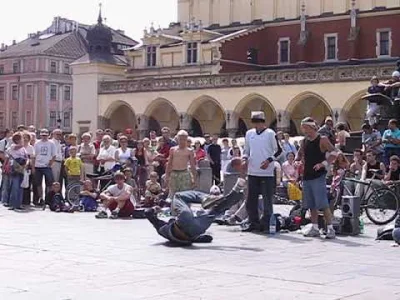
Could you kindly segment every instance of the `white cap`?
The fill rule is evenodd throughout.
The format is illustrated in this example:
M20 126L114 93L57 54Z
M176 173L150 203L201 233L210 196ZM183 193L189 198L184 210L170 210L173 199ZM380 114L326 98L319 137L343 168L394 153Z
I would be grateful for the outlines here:
M400 77L400 72L399 71L395 71L392 73L392 77Z
M252 111L251 114L251 120L254 120L265 121L265 113L261 111Z
M210 188L210 194L213 195L219 195L221 192L218 186L214 185Z

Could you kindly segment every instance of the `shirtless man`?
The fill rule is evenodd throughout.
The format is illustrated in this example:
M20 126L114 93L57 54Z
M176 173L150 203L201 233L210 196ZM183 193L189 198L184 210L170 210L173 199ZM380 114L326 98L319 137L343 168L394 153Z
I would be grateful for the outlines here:
M197 175L195 158L193 150L192 150L187 147L188 134L185 130L180 130L177 135L178 141L178 146L175 146L170 149L169 157L166 168L166 185L169 189L169 197L172 198L175 193L178 192L190 190L194 187L196 180L196 175ZM188 166L191 168L189 173Z

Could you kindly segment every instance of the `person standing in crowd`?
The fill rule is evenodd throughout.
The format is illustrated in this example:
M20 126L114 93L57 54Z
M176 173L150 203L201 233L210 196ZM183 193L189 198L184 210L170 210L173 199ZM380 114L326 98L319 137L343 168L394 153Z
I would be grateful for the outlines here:
M232 139L231 142L231 148L229 150L228 155L228 159L230 160L235 157L241 157L243 153L243 149L239 146L236 139ZM235 151L237 154L237 151L239 151L239 155L235 155Z
M212 144L208 146L207 150L208 158L209 159L212 171L213 180L213 184L217 185L218 186L221 182L221 147L218 143L218 135L214 135L212 138Z
M169 147L168 152L170 148L176 146L177 144L171 137L171 132L170 128L166 127L163 127L161 131L162 135L162 136L164 139L164 143Z
M144 147L143 141L139 140L137 143L137 147L135 151L134 152L134 157L136 158L137 162L138 169L137 171L139 191L140 191L141 195L144 194L145 190L146 182L148 178L148 161L147 152L145 148Z
M2 167L0 197L1 202L8 205L9 199L9 193L10 175L6 173L4 168L5 166L4 164L7 158L6 151L11 147L12 143L12 137L14 133L12 129L6 129L4 132L4 137L0 142L0 162L2 165Z
M336 142L336 138L334 129L333 120L331 116L327 116L325 120L324 124L318 131L319 134L328 138L330 143L334 146Z
M229 145L229 141L227 138L223 138L225 139L222 139L223 146L221 148L221 166L222 172L225 172L227 164L231 161L230 160L228 157L229 152L230 148Z
M113 130L108 128L104 130L104 133L109 136L111 140L111 144L114 148L118 148L119 147L118 142L119 141L115 139L115 135Z
M149 138L144 138L143 141L143 143L147 158L149 167L148 168L148 172L149 174L155 170L155 167L159 165L158 162L155 161L155 159L158 154L156 150L156 147L151 146L151 142Z
M243 229L244 232L258 231L269 232L269 223L271 215L273 211L272 201L275 190L276 182L274 173L275 169L274 161L278 159L282 152L275 132L271 129L267 128L265 116L264 112L260 111L255 111L251 113L251 121L254 127L246 132L245 141L245 145L243 159L245 163L245 170L247 167L248 181L248 195L246 204L246 208L249 216L249 221ZM263 198L263 216L260 221L258 207L260 193Z
M149 134L149 138L151 141L156 140L157 140L157 135L156 131L152 130L152 132L151 130Z
M346 139L350 137L350 133L346 130L346 125L342 123L339 123L336 128L337 128L337 132L336 136L337 142L335 145L339 150L344 151L346 147Z
M119 137L119 143L120 147L116 150L115 154L115 158L116 162L117 163L122 166L127 165L128 161L133 159L135 155L135 151L134 149L129 147L129 138L123 135Z
M175 146L170 149L169 158L166 168L166 184L169 189L169 197L172 198L175 193L189 190L193 189L194 185L197 180L197 175L196 164L193 150L188 148L187 145L188 134L185 130L181 130L177 133L177 137L179 142L178 146ZM190 171L188 170L188 166L190 166Z
M393 119L391 119L388 124L388 129L384 132L382 140L382 142L384 145L384 160L385 166L389 166L390 157L394 155L399 156L400 156L400 129L398 128L398 124L397 120Z
M13 135L12 140L13 143L7 152L9 161L10 168L10 181L9 210L18 210L22 209L23 191L21 184L23 180L24 175L24 171L28 162L28 155L25 149L21 132L18 132Z
M204 160L206 158L206 154L205 150L201 147L201 144L199 140L196 140L194 144L194 151L196 162L197 164L200 160Z
M212 144L211 137L209 134L204 134L204 137L205 141L203 145L203 149L204 149L207 154L208 152L208 147Z
M288 153L294 153L295 155L297 154L297 150L295 146L290 141L290 136L288 133L284 133L283 135L283 139L281 142L283 152L287 159Z
M127 147L131 149L136 149L137 143L137 142L134 137L133 132L134 131L130 128L126 128L128 129L125 129L125 134L123 134L127 139Z
M54 163L52 164L53 180L56 182L60 182L60 178L62 165L63 161L63 151L61 142L62 136L62 131L59 129L55 129L52 133L52 137L50 141L55 145L56 149L56 155Z
M54 181L52 169L52 166L56 158L56 147L54 143L48 139L49 133L47 129L42 129L40 132L40 140L34 145L35 153L34 163L32 163L32 172L34 176L34 180L36 185L38 189L38 199L34 199L34 204L37 205L41 203L45 195L50 189ZM43 192L42 186L43 176L45 179L46 189L47 189L46 193Z
M115 155L116 149L112 144L112 138L108 135L104 135L102 139L102 145L99 152L97 159L100 162L99 167L99 172L102 173L111 170L115 165Z
M96 151L94 144L91 143L91 139L92 137L90 133L87 132L82 134L81 139L81 143L78 148L78 155L81 159L84 165L85 173L86 174L92 174L94 169L94 163L95 159Z
M35 152L34 148L35 147L30 144L31 138L31 133L30 133L26 131L23 133L23 137L24 147L28 157L26 168L29 175L29 185L28 187L23 189L23 197L22 204L25 205L29 206L31 203L31 188L32 186L32 190L34 199L37 198L37 187L33 183L32 166L32 162L35 156Z
M304 163L303 184L303 205L305 209L311 209L311 219L312 223L310 227L304 229L303 234L308 237L316 237L321 235L318 227L318 214L319 210L323 210L327 229L326 238L331 239L335 238L335 231L332 224L332 216L327 195L326 177L329 166L336 158L338 153L327 136L322 135L318 131L316 122L312 118L308 117L301 121L301 128L306 138L302 142L295 161Z

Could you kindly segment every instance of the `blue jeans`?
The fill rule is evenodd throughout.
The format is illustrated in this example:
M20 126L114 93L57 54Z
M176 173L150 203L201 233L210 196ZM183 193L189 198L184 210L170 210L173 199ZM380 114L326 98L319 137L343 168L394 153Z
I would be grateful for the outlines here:
M12 174L10 180L10 207L15 208L20 208L22 204L23 194L23 189L21 186L21 184L23 180L23 175L21 174Z
M393 232L392 233L393 238L396 243L399 244L400 244L400 228L394 228Z
M41 188L42 186L43 177L45 178L46 190L47 193L54 181L53 176L52 170L50 167L46 167L44 168L35 168L34 179L35 179L34 182L38 188ZM43 192L41 196L42 196L43 199L45 195L45 192Z
M246 204L246 208L249 216L249 223L255 225L260 225L259 212L259 196L261 193L263 200L263 217L261 221L266 228L268 228L269 224L270 217L273 213L273 196L275 192L276 182L275 177L268 177L252 176L248 175L248 195Z
M9 204L10 190L10 175L2 173L2 179L0 193L0 198L2 203L5 204Z
M326 173L322 173L324 174L319 177L311 180L303 180L303 208L315 210L314 209L323 210L329 207L329 202L327 193L326 180Z

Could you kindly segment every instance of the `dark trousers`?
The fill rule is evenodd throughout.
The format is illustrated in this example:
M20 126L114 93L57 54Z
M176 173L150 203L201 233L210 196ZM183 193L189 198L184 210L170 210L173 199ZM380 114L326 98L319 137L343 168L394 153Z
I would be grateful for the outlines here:
M261 193L263 200L263 216L261 220L262 226L267 226L264 228L268 228L270 217L273 212L273 197L275 189L276 183L275 177L266 177L252 176L248 175L248 195L246 204L246 208L249 216L249 220L250 224L256 225L260 225L260 221L258 209L259 200L259 196Z
M38 195L37 186L38 185L34 184L33 177L32 173L29 177L29 187L23 190L23 205L30 205L31 203L31 190L33 193L34 204L38 202Z
M217 163L211 164L211 166L213 179L213 183L216 185L219 185L221 181L221 163L219 162L215 162Z

